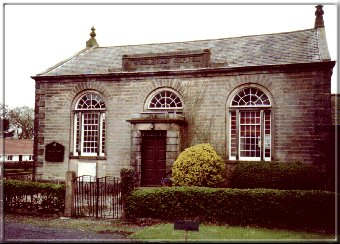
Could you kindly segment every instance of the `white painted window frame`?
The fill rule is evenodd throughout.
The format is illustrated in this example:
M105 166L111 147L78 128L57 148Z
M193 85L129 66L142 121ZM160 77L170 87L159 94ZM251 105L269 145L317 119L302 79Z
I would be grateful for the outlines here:
M184 106L183 100L180 94L176 91L170 88L159 88L151 93L148 97L145 104L146 104L145 108L148 110L153 110L155 111L160 110L175 111L179 111L183 110ZM150 105L154 97L163 91L167 91L173 93L180 101L182 105L181 107L159 107L161 108L154 107L150 107Z
M73 155L76 156L94 157L98 156L103 157L105 156L105 152L102 152L103 144L103 137L102 139L103 133L103 121L105 118L106 109L77 109L78 104L82 97L87 94L87 93L83 93L77 100L74 112L73 121ZM88 112L90 113L96 112L94 111L98 112L98 138L99 136L98 145L98 152L91 153L87 152L84 152L84 114ZM79 128L80 132L77 131L77 123L78 113L79 115L80 124ZM78 152L77 143L77 139L79 135L80 134L79 146L80 148L80 155ZM92 91L88 93L90 93L96 93Z
M241 116L238 116L239 121L238 124L239 125L238 132L239 132L238 135L238 149L239 160L242 161L261 161L261 159L262 147L260 150L260 156L258 157L241 157L241 138ZM262 122L261 124L262 118L261 119L262 114L262 110L260 110L260 136L261 138L262 130ZM256 109L252 110L249 110L249 112L259 111ZM235 111L240 114L240 110ZM253 125L257 125L259 124L255 124ZM246 124L249 125L251 124Z
M228 146L229 160L250 161L261 161L262 155L264 161L271 161L272 153L272 117L271 104L271 100L269 96L261 89L257 87L251 87L249 88L254 88L259 90L265 95L268 100L270 104L268 105L250 105L252 106L246 105L232 105L234 98L242 91L248 87L244 87L238 90L234 95L230 102L230 109L228 115L228 138L229 138L228 142ZM270 131L269 136L270 140L269 145L270 143L270 156L265 158L265 143L260 142L262 147L260 157L241 157L240 154L240 116L239 114L242 109L252 111L260 111L261 116L260 121L261 132L261 136L265 141L265 114L264 116L265 109L269 109L270 113ZM238 118L238 123L236 124L238 133L238 142L237 148L238 160L236 156L231 156L231 131L232 121L231 117L232 111L236 111L236 118Z

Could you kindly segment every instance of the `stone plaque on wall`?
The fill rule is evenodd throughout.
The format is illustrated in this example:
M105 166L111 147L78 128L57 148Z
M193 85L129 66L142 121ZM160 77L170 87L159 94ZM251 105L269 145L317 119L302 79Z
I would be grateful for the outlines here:
M153 70L177 69L180 68L191 68L208 67L210 62L210 52L209 48L204 50L194 51L182 51L163 53L138 54L134 55L123 55L122 60L123 70L128 71Z
M64 160L64 146L56 142L52 142L46 145L45 156L45 160L51 162L63 162Z

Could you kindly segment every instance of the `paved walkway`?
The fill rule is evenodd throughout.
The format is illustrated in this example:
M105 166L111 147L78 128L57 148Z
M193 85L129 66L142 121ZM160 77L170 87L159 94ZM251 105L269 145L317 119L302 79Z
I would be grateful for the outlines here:
M27 224L6 222L4 225L4 235L5 239L4 241L8 242L29 241L29 242L42 240L44 242L49 241L56 242L60 241L61 242L111 242L132 242L121 234L115 233L109 233L101 234L94 232L88 232L79 230L54 228L40 227Z

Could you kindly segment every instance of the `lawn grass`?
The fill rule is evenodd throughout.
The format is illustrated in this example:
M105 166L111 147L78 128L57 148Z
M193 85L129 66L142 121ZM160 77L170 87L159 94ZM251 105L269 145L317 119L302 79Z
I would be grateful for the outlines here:
M334 240L334 235L292 231L288 230L274 229L270 229L255 227L244 227L209 225L201 224L198 231L187 231L187 241L219 241L242 240L278 240L282 241L287 240L323 240L321 241L330 240ZM159 224L147 227L132 234L128 237L130 238L142 241L172 241L176 242L181 241L185 241L185 230L174 230L173 224L167 224Z
M185 231L179 230L174 231L173 223L168 223L157 221L135 222L126 222L121 220L86 218L66 218L39 216L32 216L13 214L5 214L5 222L11 222L29 224L43 227L75 229L83 231L102 233L117 233L121 234L127 238L139 241L163 241L172 242L185 241ZM239 227L223 225L204 224L200 224L199 228L199 232L188 232L187 237L188 241L221 241L240 240L275 240L279 241L290 240L314 240L331 241L335 239L334 235L309 232L305 232L277 229L271 229L255 227Z

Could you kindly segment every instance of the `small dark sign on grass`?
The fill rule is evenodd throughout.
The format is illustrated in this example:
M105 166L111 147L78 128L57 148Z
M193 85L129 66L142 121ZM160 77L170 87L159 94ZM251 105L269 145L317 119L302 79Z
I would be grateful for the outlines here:
M190 220L176 220L174 224L174 229L177 230L194 231L199 231L199 223L198 221Z
M199 221L195 220L178 220L174 222L174 230L185 230L185 242L187 241L188 233L188 231L199 231Z

